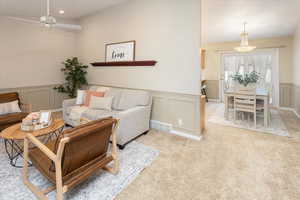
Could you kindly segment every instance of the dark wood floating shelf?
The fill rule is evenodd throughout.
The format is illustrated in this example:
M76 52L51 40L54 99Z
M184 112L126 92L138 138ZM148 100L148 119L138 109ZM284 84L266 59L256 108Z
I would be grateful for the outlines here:
M149 60L147 61L131 61L115 62L99 62L91 63L92 66L97 67L103 67L116 66L120 67L133 66L153 66L158 62L153 60Z

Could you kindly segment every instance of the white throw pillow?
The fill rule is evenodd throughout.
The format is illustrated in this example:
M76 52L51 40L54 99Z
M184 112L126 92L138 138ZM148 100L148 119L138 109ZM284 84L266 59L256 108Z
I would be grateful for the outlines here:
M89 108L94 109L98 109L111 111L112 103L113 98L111 97L98 97L92 96L90 102Z
M86 93L86 91L84 90L78 90L77 93L76 104L79 105L80 105L84 104Z
M111 89L107 87L99 87L95 90L98 92L102 92L105 93Z
M21 112L18 102L18 100L14 101L6 103L1 103L0 106L0 115L8 114L13 113L17 113Z

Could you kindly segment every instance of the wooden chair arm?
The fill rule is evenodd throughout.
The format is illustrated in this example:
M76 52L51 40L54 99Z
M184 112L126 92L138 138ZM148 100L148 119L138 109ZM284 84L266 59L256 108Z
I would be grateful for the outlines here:
M81 125L84 124L91 122L93 120L89 120L88 118L81 117L80 119L80 123Z
M57 160L57 156L45 145L41 142L34 136L31 134L27 134L25 139L27 139L35 145L36 145L36 147L40 149L43 153L53 161L56 161Z
M24 160L23 177L23 181L25 185L27 185L30 190L40 199L46 200L47 199L46 194L56 189L57 191L56 199L59 200L63 200L63 193L67 190L63 185L62 180L62 176L61 163L62 153L64 149L64 145L69 141L68 137L62 139L59 145L59 149L58 150L57 155L56 155L45 145L36 138L36 137L29 133L24 139ZM56 177L56 186L52 186L44 190L41 190L35 186L29 181L28 172L28 166L29 142L31 142L37 146L41 151L55 163Z
M32 111L32 104L23 104L23 102L20 106L22 111L27 113L31 113Z

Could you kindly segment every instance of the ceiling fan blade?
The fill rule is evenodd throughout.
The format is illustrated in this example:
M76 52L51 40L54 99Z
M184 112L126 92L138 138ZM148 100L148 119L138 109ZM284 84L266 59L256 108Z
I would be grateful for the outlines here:
M24 22L26 23L39 24L40 24L40 22L36 20L27 19L15 17L7 16L4 17L8 19Z
M80 31L82 30L82 26L74 24L63 24L57 23L53 25L52 26L52 27L57 28L68 30L75 31ZM18 21L26 23L36 24L39 25L43 25L40 21L28 19L21 18L8 16L5 16L5 18Z
M72 30L75 31L80 31L82 30L82 26L73 24L64 24L56 23L58 24L54 24L53 27L59 28Z

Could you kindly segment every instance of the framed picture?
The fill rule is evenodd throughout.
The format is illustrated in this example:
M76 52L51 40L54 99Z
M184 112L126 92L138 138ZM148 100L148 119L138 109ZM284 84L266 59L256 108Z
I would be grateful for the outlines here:
M51 120L51 113L53 112L49 111L42 111L40 112L40 116L39 123L42 124L49 124Z
M106 57L105 61L108 62L114 62L131 61L135 61L135 50L136 42L134 41L128 41L126 42L115 43L107 44L106 47Z

